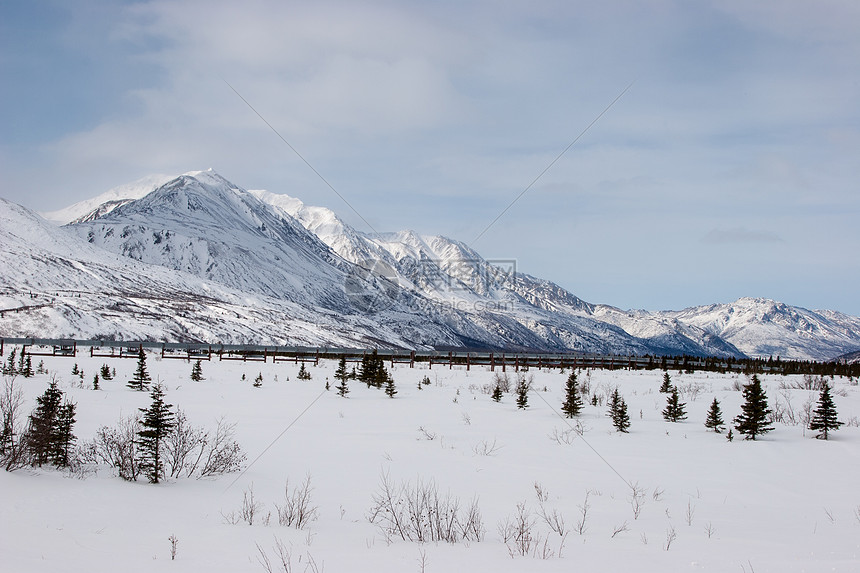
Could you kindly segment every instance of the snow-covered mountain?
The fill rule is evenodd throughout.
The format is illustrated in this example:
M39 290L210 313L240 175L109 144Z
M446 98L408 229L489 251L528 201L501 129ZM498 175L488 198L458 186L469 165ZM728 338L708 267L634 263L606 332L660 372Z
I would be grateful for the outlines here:
M289 344L383 345L413 347L473 347L610 353L742 355L808 359L828 359L860 348L860 319L831 311L810 311L759 299L742 299L732 304L660 312L632 311L587 303L552 282L516 271L514 261L489 261L460 241L410 232L367 234L354 230L329 209L304 205L298 198L263 191L247 191L209 170L175 177L153 176L48 215L67 226L57 229L23 208L5 203L1 249L5 258L0 277L4 292L1 309L30 305L27 292L51 297L52 305L0 316L0 335L97 336ZM86 286L87 272L94 268L101 282ZM141 304L142 300L193 301L180 304ZM34 229L26 240L15 234L22 226ZM71 283L83 299L63 295ZM67 268L77 269L68 284L62 273ZM135 303L116 303L121 295Z

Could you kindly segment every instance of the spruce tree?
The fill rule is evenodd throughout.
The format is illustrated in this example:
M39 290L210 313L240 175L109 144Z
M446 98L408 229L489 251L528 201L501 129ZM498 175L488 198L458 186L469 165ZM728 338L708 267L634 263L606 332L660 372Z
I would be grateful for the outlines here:
M668 372L664 372L663 380L659 392L664 393L670 393L672 389L671 379Z
M496 402L500 402L503 396L503 393L500 385L496 384L493 391L491 395L491 398Z
M21 369L20 373L23 377L28 378L33 377L34 375L31 358L30 354L28 353L24 362L23 368ZM23 355L23 349L22 351L22 357Z
M27 442L34 465L40 466L50 461L54 447L56 435L57 419L63 401L63 393L57 386L55 381L50 383L43 395L37 398L37 407L30 416L30 421L27 433Z
M59 408L53 433L53 438L51 448L51 457L53 462L60 467L65 467L69 465L71 455L76 439L73 430L75 422L76 404L67 400Z
M718 400L714 398L707 415L705 423L706 427L714 430L714 432L719 433L724 424L721 411Z
M338 366L334 374L335 378L345 384L349 378L349 374L347 370L347 365L345 356L342 356L338 364Z
M150 407L139 409L143 414L140 424L141 428L137 433L138 438L136 442L140 458L139 463L142 473L147 476L151 483L158 483L164 474L164 462L162 454L165 440L174 427L172 405L164 402L165 393L161 385L155 385L150 394L152 401Z
M393 378L390 374L386 373L385 393L389 398L393 398L397 393L396 386Z
M686 419L685 404L686 403L680 402L677 388L672 387L670 395L667 398L667 406L662 412L664 420L671 422L678 422Z
M829 384L825 381L819 397L819 401L810 422L809 429L814 431L821 430L821 432L816 436L817 438L827 440L830 431L838 430L842 426L842 422L838 421L836 409L835 405L830 393Z
M146 355L141 345L139 350L137 366L132 379L127 384L128 387L139 391L146 389L151 379L146 367Z
M201 360L197 359L193 365L190 377L192 381L198 382L206 379L203 377Z
M523 376L519 381L516 388L517 397L516 400L516 404L518 409L524 409L528 407L528 392L530 388L530 385Z
M297 377L300 380L310 380L312 377L305 367L304 361L300 367Z
M561 409L569 419L578 416L581 412L583 405L580 395L575 371L572 371L567 380L565 388L565 399L562 405Z
M258 388L262 386L263 382L263 380L262 373L259 373L257 377L255 379L252 385Z
M619 394L617 387L612 395L610 416L614 427L621 433L627 433L630 426L630 419L627 410L627 406L625 401Z
M13 347L10 351L7 361L4 366L3 371L3 375L14 376L18 373L15 361L17 350Z
M773 430L767 419L771 412L767 405L767 398L758 376L754 374L749 384L744 385L743 392L744 402L741 407L743 413L734 419L735 429L748 440L755 440L757 436L762 435Z
M365 354L362 359L360 366L360 370L358 374L358 379L366 384L368 388L376 384L379 377L379 369L380 363L378 359L378 355L376 349L369 355Z
M94 377L93 382L93 390L100 390L100 387L99 376L97 373Z
M111 380L112 376L111 371L107 364L103 364L101 368L100 369L101 378L104 380Z

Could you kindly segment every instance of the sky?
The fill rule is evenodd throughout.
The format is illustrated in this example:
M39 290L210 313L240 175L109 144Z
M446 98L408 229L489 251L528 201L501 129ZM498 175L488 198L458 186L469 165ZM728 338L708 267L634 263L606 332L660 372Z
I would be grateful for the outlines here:
M332 209L361 232L413 230L460 239L489 259L517 260L518 270L554 281L589 302L653 311L732 301L742 296L764 297L811 309L833 309L860 317L860 3L853 0L738 0L690 2L680 0L387 2L191 1L108 2L103 0L14 2L0 0L0 196L40 212L55 210L153 173L177 174L211 168L241 187L283 193ZM313 170L267 126L267 122L312 166Z

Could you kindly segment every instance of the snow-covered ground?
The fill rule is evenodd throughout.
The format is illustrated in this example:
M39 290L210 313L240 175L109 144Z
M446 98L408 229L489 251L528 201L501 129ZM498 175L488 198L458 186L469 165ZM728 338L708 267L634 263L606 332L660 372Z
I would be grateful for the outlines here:
M237 438L249 456L245 472L212 479L179 479L156 485L124 482L105 467L84 480L49 469L0 472L0 569L7 571L203 571L207 572L266 571L258 559L262 548L277 572L277 542L290 551L292 571L444 572L459 571L742 571L746 572L860 571L860 494L856 482L860 464L860 391L848 379L834 379L836 405L842 422L854 421L822 442L801 426L777 423L775 430L754 443L707 431L702 422L714 396L720 400L726 422L739 413L744 376L670 372L687 405L688 421L674 424L662 421L665 395L658 392L663 372L593 371L579 374L602 397L617 386L628 403L632 426L627 436L614 432L604 406L585 406L580 439L558 414L566 373L534 370L528 410L518 410L510 393L497 404L482 390L494 377L487 369L394 365L398 392L394 399L352 380L348 399L324 390L327 377L334 387L334 361L309 366L312 381L297 380L298 364L284 363L203 362L204 382L190 381L191 363L148 356L149 372L167 387L167 401L182 408L194 424L212 427L220 415L237 424ZM431 481L467 506L476 498L486 531L483 542L420 544L387 537L367 518L384 474L394 483ZM28 412L53 375L77 406L76 434L81 442L91 439L99 426L108 425L148 404L150 395L125 388L136 360L81 357L43 359L50 374L15 380L25 388ZM283 504L286 480L292 487L309 475L320 517L303 530L279 526L275 504ZM512 557L498 526L514 516L523 503L542 542L533 555ZM778 389L802 378L764 376L769 402L790 402L796 412L818 392ZM238 511L249 488L263 508L255 525L226 523L225 515ZM90 389L92 377L105 361L119 373L98 391ZM563 516L566 538L553 533L539 514ZM642 492L639 516L634 518L631 484ZM75 362L85 371L83 388L71 371ZM170 559L170 535L178 539L176 561ZM420 391L416 385L425 374L433 382ZM251 384L262 373L262 388ZM585 522L577 532L587 502Z

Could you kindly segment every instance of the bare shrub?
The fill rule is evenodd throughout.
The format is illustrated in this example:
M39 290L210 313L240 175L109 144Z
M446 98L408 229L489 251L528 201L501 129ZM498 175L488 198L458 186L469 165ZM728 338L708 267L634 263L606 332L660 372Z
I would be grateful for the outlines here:
M645 503L646 489L641 487L636 483L631 486L630 504L633 512L634 520L637 520Z
M517 509L514 517L508 516L499 526L499 532L503 541L508 548L512 555L518 554L522 556L527 556L534 550L541 541L540 536L535 530L535 521L532 517L525 503L522 502L517 504Z
M546 503L548 501L549 495L548 491L537 481L534 483L534 487L537 499L540 504Z
M275 571L283 571L283 573L292 573L292 554L290 549L288 549L280 539L275 538L275 544L273 548L276 554L275 558L277 567L273 566L268 554L259 544L255 544L258 551L258 561L267 573L275 573Z
M588 513L590 508L589 499L591 492L587 490L583 503L578 506L581 518L575 523L574 530L580 535L584 535L587 530L587 523Z
M423 439L424 440L431 441L436 439L438 433L425 429L423 426L419 426L418 430L419 434L419 440Z
M539 514L541 518L553 532L554 532L563 538L566 534L566 530L565 521L563 515L556 509L547 510L544 506L540 506L539 510Z
M693 382L691 383L682 384L678 386L679 393L681 397L694 403L700 394L707 389L704 384L697 382Z
M318 518L318 507L312 504L311 495L313 489L311 486L311 476L307 475L301 485L297 486L290 491L289 481L285 482L284 505L276 505L277 512L280 525L285 526L294 527L301 530Z
M615 527L611 536L611 538L613 538L620 533L629 531L628 523L629 522L625 521L620 525Z
M415 484L404 482L398 486L393 483L388 474L383 474L379 490L373 497L373 504L368 515L368 520L379 527L386 538L399 537L403 540L421 542L442 541L453 543L464 541L482 541L484 536L483 518L477 504L477 498L473 500L468 508L461 509L459 499L447 493L441 495L434 481L425 482L419 479Z
M0 395L0 436L0 462L8 472L20 469L29 463L28 449L23 419L24 394L22 389L16 385L14 376L8 378L4 375L4 386Z
M711 522L708 522L705 526L705 531L709 539L713 536L715 532L715 528Z
M262 509L262 505L260 502L256 501L253 489L253 483L243 493L243 501L239 513L240 519L250 525L254 525L257 516Z
M138 432L140 428L140 417L137 413L123 418L122 417L115 427L103 426L98 429L92 441L84 443L81 448L81 454L83 461L99 464L103 464L115 469L119 477L128 481L135 481L141 472L138 461L136 441Z
M171 560L175 560L177 552L178 544L178 539L175 534L171 534L168 539L170 543L170 550Z
M674 527L671 525L667 528L666 539L664 546L664 551L669 551L672 543L677 539L677 535Z
M194 466L199 468L198 477L214 476L239 471L243 466L246 456L238 443L234 440L236 423L226 423L223 417L216 422L216 428L214 434L207 438L200 464Z
M695 512L695 505L693 505L691 500L688 500L685 512L685 520L688 526L691 526Z
M473 447L473 451L475 455L484 456L495 456L502 447L502 446L497 444L497 440L493 438L493 441L484 440L480 442Z
M500 373L495 371L493 378L494 387L499 387L503 393L511 393L512 383L510 378L506 372Z

